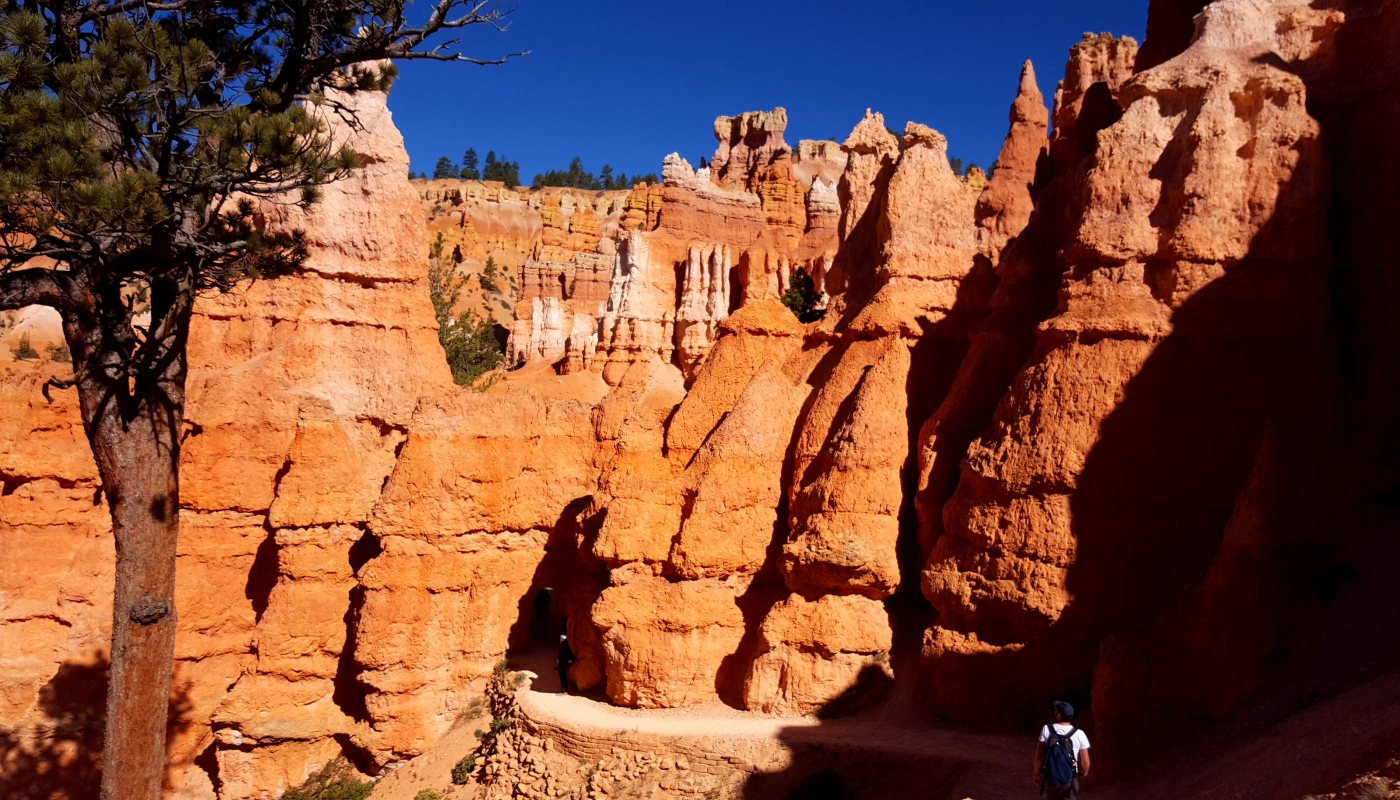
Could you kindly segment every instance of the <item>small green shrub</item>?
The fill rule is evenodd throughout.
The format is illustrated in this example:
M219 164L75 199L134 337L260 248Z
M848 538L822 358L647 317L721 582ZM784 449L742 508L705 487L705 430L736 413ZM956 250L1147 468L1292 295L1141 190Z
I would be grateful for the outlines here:
M488 709L488 704L485 696L478 696L471 701L462 711L459 715L459 720L468 720L475 719L487 713Z
M289 790L282 795L282 800L366 800L370 795L374 787L374 782L357 780L345 758L337 758L317 773L309 778L302 786Z
M511 670L510 662L506 659L503 659L498 662L494 668L495 675L502 676Z
M441 794L434 790L426 789L419 792L415 795L414 800L442 800Z
M492 720L490 727L492 733L498 733L503 730L510 728L513 724L513 719L509 718L498 718Z
M66 344L51 344L46 347L46 353L50 362L61 363L72 363L71 353Z
M476 766L476 755L473 753L465 756L453 767L452 774L452 782L456 785L465 785Z

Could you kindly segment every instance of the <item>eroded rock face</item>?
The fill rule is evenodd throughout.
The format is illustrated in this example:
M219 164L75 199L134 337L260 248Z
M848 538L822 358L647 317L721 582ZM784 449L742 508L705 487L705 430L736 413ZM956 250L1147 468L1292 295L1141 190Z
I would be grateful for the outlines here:
M791 151L784 141L783 135L787 127L788 119L785 109L777 108L770 112L749 112L731 117L718 117L715 121L714 132L719 144L711 163L712 174L716 183L722 186L751 188L775 162L791 159Z
M680 707L720 701L769 714L829 711L889 688L908 619L915 581L936 614L921 646L936 711L1009 719L1055 694L1092 691L1097 747L1141 740L1155 723L1228 716L1256 692L1331 546L1339 482L1379 497L1393 490L1395 425L1347 431L1351 419L1388 416L1394 393L1394 191L1400 172L1389 138L1400 117L1392 7L1224 1L1154 5L1146 66L1130 40L1094 35L1075 45L1050 118L1029 63L1023 68L997 173L984 188L953 176L941 135L911 123L899 142L872 112L840 147L808 141L789 151L777 113L724 118L715 164L698 169L668 157L663 184L600 198L448 181L412 186L380 96L359 96L365 128L353 141L369 165L308 216L281 220L309 231L315 254L306 273L201 301L195 322L182 525L171 791L208 799L217 784L224 799L273 797L343 751L375 770L424 752L480 693L495 663L527 645L534 593L551 586L578 658L571 679L630 707ZM94 754L110 588L111 538L71 396L41 403L37 387L63 366L40 362L0 377L0 560L0 720L13 764L53 746ZM436 342L424 285L427 230L454 225L466 260L519 251L511 354L535 365L482 394L452 386ZM778 301L800 268L829 296L825 319L804 326ZM78 785L94 776L80 756L65 774ZM1196 18L1188 48L1179 21Z
M1011 126L996 163L997 170L977 200L975 215L980 234L979 247L994 267L999 263L1001 254L1011 240L1020 234L1029 222L1035 206L1031 192L1036 180L1036 172L1042 158L1048 155L1049 141L1047 134L1048 115L1032 63L1028 60L1023 66L1018 93L1009 113Z
M259 797L301 783L312 768L343 749L332 737L356 729L355 684L344 664L358 544L419 399L450 387L426 293L424 221L415 192L406 180L407 158L380 94L350 97L364 130L335 132L362 154L365 168L325 190L323 200L308 214L272 208L275 223L305 230L312 255L297 275L257 282L229 294L200 298L192 322L186 436L182 464L182 521L177 590L180 625L177 637L169 786L188 797L213 796L210 776L192 763L201 753L220 766L224 797ZM28 576L17 597L32 596L57 612L7 624L4 641L43 642L18 676L5 681L6 725L23 737L57 716L73 719L78 731L101 732L112 558L109 529L72 395L59 391L50 407L30 381L60 367L45 366L8 382L16 395L4 408L30 417L13 421L15 466L6 466L4 532L55 547L56 561L6 573ZM96 772L77 766L64 772L87 797ZM45 700L57 693L73 700Z
M192 329L189 419L196 428L183 449L182 490L185 520L206 520L201 529L244 543L241 557L257 563L264 586L244 593L257 617L244 674L222 672L228 692L212 715L218 762L243 777L227 791L274 792L300 783L322 754L341 752L331 737L350 733L365 722L353 673L341 661L352 635L347 622L363 551L375 545L364 531L420 398L442 393L452 382L443 365L425 289L426 240L418 197L406 180L407 158L380 94L352 97L364 130L342 134L368 165L345 181L327 188L323 201L308 214L291 214L279 224L306 230L313 254L303 272L200 302Z
M893 643L888 617L883 604L860 595L825 595L813 603L796 594L774 608L765 618L760 633L760 651L745 682L746 707L767 713L795 714L825 705L868 677L862 673L873 673L888 681L890 674L888 655Z
M1231 572L1253 598L1266 598L1281 574L1267 569L1267 549L1298 541L1314 507L1300 498L1291 502L1291 520L1259 532L1270 512L1258 510L1260 488L1247 489L1250 474L1312 476L1321 441L1306 419L1328 415L1326 396L1283 388L1325 381L1326 175L1317 122L1307 113L1303 81L1260 56L1297 57L1276 18L1253 4L1222 2L1208 8L1194 44L1185 53L1120 85L1121 119L1097 133L1097 148L1072 177L1081 192L1071 218L1057 312L1038 327L1038 345L1001 402L991 428L968 449L958 487L942 513L945 526L925 573L924 590L940 614L925 643L925 658L953 704L992 702L988 682L1036 664L1037 690L1053 694L1087 680L1097 641L1108 631L1154 628L1179 670L1149 689L1217 713L1241 700L1276 621L1261 617L1254 603L1218 591ZM1231 660L1245 671L1205 688L1181 671L1190 662L1222 663L1215 636L1230 637ZM1263 445L1275 423L1295 431L1290 454ZM1081 44L1070 66L1104 62L1115 75L1126 66L1087 55ZM1252 541L1254 567L1240 568L1238 536ZM1074 84L1068 77L1059 99L1066 114ZM1234 625L1254 629L1254 636L1230 636ZM1184 590L1204 572L1206 584L1190 594ZM1238 348L1247 340L1257 345L1246 358ZM1087 113L1095 91L1090 87L1080 112ZM1195 633L1183 639L1184 616ZM1083 141L1085 119L1072 134Z
M804 270L821 290L835 253L840 206L833 188L846 160L831 142L802 142L796 157L783 139L787 112L779 109L718 118L715 128L718 146L711 164L698 169L675 153L664 159L661 186L639 186L625 199L618 223L593 224L599 211L583 208L565 223L550 199L541 200L542 231L534 258L521 268L521 295L515 310L507 356L512 364L548 363L561 375L590 369L616 387L631 365L657 358L666 363L675 353L687 381L693 380L719 335L719 326L731 314L748 303L782 297L799 269ZM602 291L602 275L610 270L607 290ZM586 274L588 288L574 288Z
M602 521L591 552L611 569L611 585L591 611L592 623L604 634L608 694L616 702L644 706L687 705L709 701L743 680L723 663L732 660L746 629L738 601L764 567L772 544L791 425L806 393L778 368L802 345L801 328L787 309L770 300L745 307L725 321L713 352L688 394L663 370L636 365L601 409L599 438L614 440L615 454L601 481L593 505ZM672 618L683 612L653 602L687 598L704 603L710 615L699 628ZM636 653L650 653L662 661L648 662ZM664 666L672 659L686 659L686 665ZM688 653L697 637L705 644ZM658 686L657 677L671 674Z
M371 729L357 731L357 742L383 763L418 754L440 736L484 686L484 680L506 649L529 639L528 624L520 625L526 600L550 582L543 562L557 541L565 510L590 494L598 472L588 404L520 394L509 401L465 391L420 407L410 423L410 433L368 526L382 550L360 572L354 657L358 682L368 688L364 701ZM548 473L537 467L551 463Z

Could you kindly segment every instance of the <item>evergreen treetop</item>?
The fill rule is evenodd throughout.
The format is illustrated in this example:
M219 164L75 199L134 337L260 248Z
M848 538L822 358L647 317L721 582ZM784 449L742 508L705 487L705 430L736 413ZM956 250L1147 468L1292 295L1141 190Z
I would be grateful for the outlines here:
M437 160L432 177L434 179L446 179L458 177L461 169L446 156L442 156Z

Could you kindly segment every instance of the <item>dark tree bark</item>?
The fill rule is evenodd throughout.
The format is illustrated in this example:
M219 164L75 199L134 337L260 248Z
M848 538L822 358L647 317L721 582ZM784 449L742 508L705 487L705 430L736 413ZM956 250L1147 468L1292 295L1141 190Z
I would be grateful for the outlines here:
M109 689L107 698L101 800L160 797L164 775L166 729L176 626L175 577L180 508L178 472L187 362L186 341L195 289L187 269L176 276L152 282L152 320L138 370L129 369L138 336L117 285L98 289L108 297L63 311L65 335L74 356L75 380L84 424L111 513L116 553Z

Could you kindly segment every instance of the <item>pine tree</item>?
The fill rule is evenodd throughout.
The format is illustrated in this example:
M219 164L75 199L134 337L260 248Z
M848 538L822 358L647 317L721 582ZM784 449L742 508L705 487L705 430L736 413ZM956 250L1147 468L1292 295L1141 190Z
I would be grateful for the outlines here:
M481 180L481 173L479 169L479 160L478 155L474 149L470 148L464 153L460 177L464 179L473 180Z
M438 337L456 384L470 387L483 375L501 366L504 362L504 354L495 336L494 324L488 319L478 318L471 308L454 315L453 311L467 280L456 272L456 266L450 257L444 257L444 237L439 232L430 247L429 272L429 292L438 325ZM488 257L487 267L494 271L494 261Z
M478 279L481 286L484 291L492 293L500 293L500 288L498 282L500 275L498 268L493 257L489 256L488 257Z
M101 797L106 800L156 800L161 794L176 619L174 588L180 503L179 470L191 313L198 292L229 290L245 279L295 269L306 259L304 236L296 230L266 230L257 202L268 198L303 207L316 202L319 187L358 168L357 154L330 141L323 114L354 114L345 94L389 87L395 58L483 62L423 42L437 33L479 24L497 27L504 13L474 0L434 0L421 26L406 22L406 0L287 0L165 0L149 3L114 0L26 0L0 9L0 311L43 304L59 311L73 363L72 377L48 381L42 392L77 386L78 403L112 520L116 559ZM149 323L135 324L137 290L149 291Z
M22 334L16 347L11 350L13 357L16 361L35 360L39 359L39 353L32 348L30 335L27 333Z
M964 163L961 158L949 157L950 165L954 174L961 178L964 174Z
M821 320L825 314L825 309L818 307L820 300L820 293L816 291L814 281L803 268L799 268L792 276L790 285L781 300L803 324Z
M460 168L450 161L449 157L443 156L436 162L432 177L434 179L448 179L460 176Z
M503 180L498 159L493 149L486 156L482 173L482 179L488 181L498 181Z

